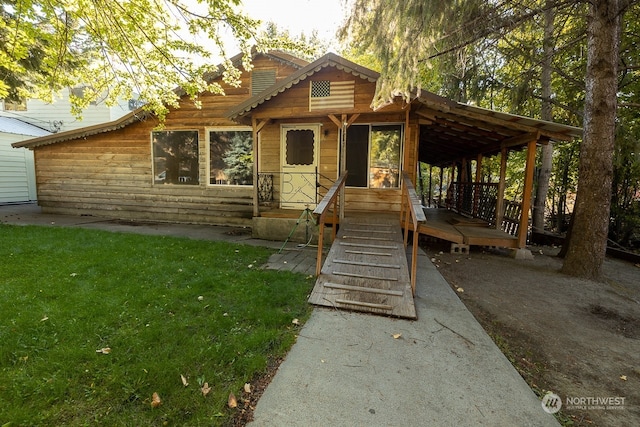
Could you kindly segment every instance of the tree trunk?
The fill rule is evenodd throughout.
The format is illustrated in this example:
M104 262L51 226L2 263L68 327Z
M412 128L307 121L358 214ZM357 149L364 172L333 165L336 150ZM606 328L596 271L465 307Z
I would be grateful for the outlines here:
M589 4L589 21L587 31L588 39L584 125L584 133L580 154L579 177L573 224L562 271L567 274L590 279L600 279L602 266L606 253L610 209L616 112L617 64L619 56L620 0L591 0Z
M541 78L542 99L541 116L542 120L552 121L552 106L550 101L552 93L552 64L554 48L554 43L553 36L555 12L551 6L552 0L547 0L544 16L545 25L544 29L543 50L543 58ZM544 231L546 201L549 189L549 182L553 163L553 147L550 142L542 146L541 151L541 163L533 209L532 222L532 231Z

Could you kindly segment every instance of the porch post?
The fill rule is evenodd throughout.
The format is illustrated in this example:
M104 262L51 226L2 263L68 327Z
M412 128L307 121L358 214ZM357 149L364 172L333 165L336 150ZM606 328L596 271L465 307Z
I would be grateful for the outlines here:
M344 174L346 170L346 150L347 130L349 125L347 122L347 115L343 113L341 122L341 126L340 151L340 175ZM345 214L345 186L343 185L340 189L340 193L339 197L340 201L339 208L339 218L341 222L344 218Z
M481 185L480 187L481 180L482 164L483 156L482 154L478 154L476 162L476 172L474 180L476 185L473 185L473 194L472 192L474 198L473 203L473 217L478 217L478 211L479 203L481 195Z
M441 165L440 167L440 172L439 176L440 182L439 190L438 205L437 207L441 207L442 205L442 188L444 184L444 180L443 182L444 176L444 169Z
M258 170L258 145L258 135L257 120L252 117L252 135L253 169L253 217L259 217L259 193Z
M501 230L504 213L504 195L506 183L506 167L507 161L508 151L507 147L502 147L501 151L500 168L500 174L497 193L496 208L495 216L496 218L496 222L495 227L497 230Z
M525 176L525 181L524 185L521 215L518 233L518 248L524 248L526 244L527 231L528 227L529 212L531 205L531 197L533 186L533 180L535 163L536 149L536 140L531 140L527 146L527 154Z

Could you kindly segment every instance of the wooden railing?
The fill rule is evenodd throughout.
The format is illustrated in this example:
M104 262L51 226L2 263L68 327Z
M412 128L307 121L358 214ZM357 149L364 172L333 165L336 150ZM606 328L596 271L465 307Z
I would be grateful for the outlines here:
M341 188L343 188L346 182L347 172L346 170L334 183L317 206L313 212L314 215L317 219L319 226L319 230L318 247L316 269L316 276L320 275L322 264L323 241L324 235L325 217L329 211L329 207L333 204L332 229L332 240L335 240L337 228L338 198L339 197Z
M415 295L417 264L418 236L419 238L418 228L419 224L425 222L426 218L419 198L408 174L403 171L402 188L402 198L400 216L401 223L404 228L404 246L407 247L408 243L408 236L409 228L411 227L413 234L410 277L413 296Z
M496 204L498 189L498 183L452 182L449 188L448 195L448 203L447 207L459 213L482 219L490 223L495 223L496 217Z

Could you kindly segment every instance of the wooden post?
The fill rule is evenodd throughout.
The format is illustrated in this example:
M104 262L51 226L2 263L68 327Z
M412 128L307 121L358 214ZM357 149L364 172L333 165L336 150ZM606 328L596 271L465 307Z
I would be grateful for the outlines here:
M347 132L348 127L347 118L347 114L342 114L341 127L340 150L340 175L344 174L346 167L346 154ZM339 206L340 212L339 217L341 222L344 218L345 214L345 186L342 186L340 190L340 196L339 194L340 202Z
M497 193L496 208L495 216L496 220L495 228L501 231L504 214L504 195L506 183L506 170L508 151L507 147L502 147L501 151L500 168L500 174Z
M531 140L527 146L527 154L525 174L525 180L523 192L522 206L521 215L518 232L518 248L522 248L526 247L526 240L528 227L529 213L531 205L531 198L533 186L533 181L535 164L536 150L536 140Z
M254 118L252 118L252 139L253 161L253 217L259 217L259 193L258 170L259 166L258 161L258 138L259 132L258 134L257 120Z
M478 154L476 162L476 169L475 180L474 178L475 183L472 188L473 188L473 208L472 212L474 217L478 217L478 208L480 199L481 185L481 180L482 164L483 156L482 154Z
M444 177L444 168L442 167L440 167L440 172L439 176L440 180L439 191L438 203L438 207L441 207L442 205L442 190L444 183L443 181Z

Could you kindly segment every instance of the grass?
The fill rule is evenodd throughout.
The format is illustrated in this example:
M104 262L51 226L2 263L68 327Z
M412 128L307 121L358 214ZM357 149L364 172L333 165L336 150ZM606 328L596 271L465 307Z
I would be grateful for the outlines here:
M304 322L310 313L306 298L312 286L311 279L297 274L259 269L273 251L269 249L217 242L51 227L21 227L0 224L0 426L73 425L99 424L118 426L161 425L223 425L230 422L235 410L227 406L228 395L233 392L240 399L244 383L265 371L269 361L285 354L295 340L296 326L291 323L295 317ZM154 391L162 400L162 405L153 409L151 402ZM206 381L212 389L205 398L200 389ZM96 351L107 347L112 350L107 355ZM181 374L188 380L188 386L182 385Z

